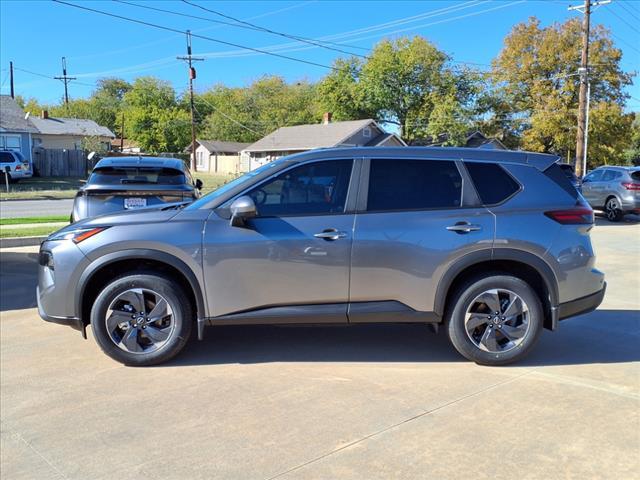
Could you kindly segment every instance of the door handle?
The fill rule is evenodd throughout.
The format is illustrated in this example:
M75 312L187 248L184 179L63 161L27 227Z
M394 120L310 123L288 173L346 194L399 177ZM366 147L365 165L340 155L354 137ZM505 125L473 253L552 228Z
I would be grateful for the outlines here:
M319 233L314 234L314 237L323 239L329 241L331 241L346 237L348 235L344 232L342 232L332 228L330 229L326 229Z
M471 224L467 222L458 222L454 225L445 227L447 230L462 234L468 233L472 231L477 231L481 230L481 225Z

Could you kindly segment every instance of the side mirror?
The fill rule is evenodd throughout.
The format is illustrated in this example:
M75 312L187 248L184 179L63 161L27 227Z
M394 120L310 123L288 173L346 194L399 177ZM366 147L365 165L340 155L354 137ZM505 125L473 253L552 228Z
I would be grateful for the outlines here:
M203 182L199 179L196 179L195 182L195 188L199 190L201 190L203 186Z
M241 196L232 202L230 206L231 216L230 225L236 227L246 227L246 220L257 216L257 210L254 202L252 198L248 196Z
M590 181L591 180L587 178L583 178L581 181L581 183L589 183Z

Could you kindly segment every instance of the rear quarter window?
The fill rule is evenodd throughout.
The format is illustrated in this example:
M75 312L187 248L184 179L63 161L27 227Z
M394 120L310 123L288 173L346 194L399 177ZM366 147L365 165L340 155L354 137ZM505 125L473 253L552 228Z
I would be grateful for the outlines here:
M640 181L640 170L638 170L630 173L631 178L636 181Z
M505 201L520 189L520 185L506 172L502 166L494 163L466 162L465 164L475 186L477 192L481 200L484 205L494 205ZM565 175L560 171L561 175Z
M580 197L578 192L571 182L562 169L559 164L555 163L549 167L544 171L545 176L558 185L576 200Z

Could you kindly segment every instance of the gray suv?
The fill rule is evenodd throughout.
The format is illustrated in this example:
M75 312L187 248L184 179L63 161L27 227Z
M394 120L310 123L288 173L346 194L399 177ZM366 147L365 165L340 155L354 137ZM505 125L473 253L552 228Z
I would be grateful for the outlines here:
M614 222L621 221L626 213L640 213L640 167L605 166L595 169L583 178L582 191L585 198L593 208L603 210L610 221Z
M51 235L41 246L39 261L38 309L43 319L72 326L85 334L90 323L96 340L107 355L127 365L151 365L169 360L182 350L195 326L200 339L206 325L287 324L357 324L369 322L425 323L443 327L455 348L465 357L480 364L501 365L518 360L531 350L543 328L556 330L559 320L595 309L604 298L604 274L597 270L589 235L594 214L557 164L557 157L535 153L445 148L400 147L317 150L279 159L241 177L186 206L172 206L107 215L78 222Z

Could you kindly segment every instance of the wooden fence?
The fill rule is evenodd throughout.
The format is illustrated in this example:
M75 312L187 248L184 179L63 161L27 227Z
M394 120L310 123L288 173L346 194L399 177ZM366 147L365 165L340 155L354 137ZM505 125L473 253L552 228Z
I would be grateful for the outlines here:
M91 161L87 159L88 152L81 150L53 149L35 148L32 155L35 174L44 177L80 177L85 178L93 167L97 158Z

